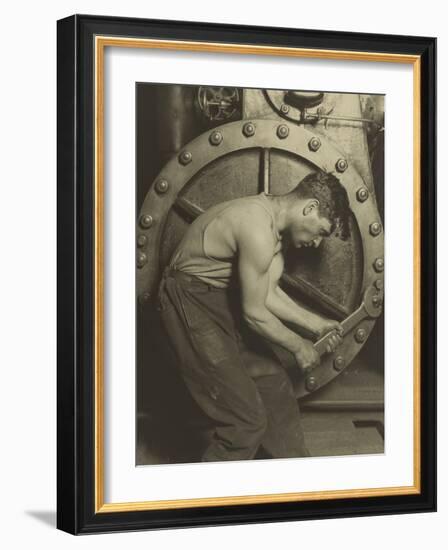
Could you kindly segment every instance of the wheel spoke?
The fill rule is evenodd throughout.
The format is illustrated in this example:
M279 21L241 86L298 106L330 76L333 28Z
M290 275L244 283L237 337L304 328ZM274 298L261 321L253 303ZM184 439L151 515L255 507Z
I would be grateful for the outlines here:
M178 197L174 203L174 207L183 215L183 217L187 219L186 221L191 222L202 213L204 212L204 210L187 199L183 197Z
M322 308L331 315L334 319L339 321L345 319L350 313L347 309L328 296L305 280L295 275L293 276L283 273L281 281L285 287L285 291L289 291L289 293L300 294L311 300Z
M270 148L262 148L262 171L261 169L262 176L262 186L261 184L262 190L267 194L271 193L270 192Z

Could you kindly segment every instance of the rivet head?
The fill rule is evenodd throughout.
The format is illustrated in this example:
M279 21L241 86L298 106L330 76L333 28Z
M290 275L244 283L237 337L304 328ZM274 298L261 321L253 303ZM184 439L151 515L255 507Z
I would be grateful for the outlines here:
M381 272L384 270L384 262L383 258L378 258L374 261L373 266L376 272L380 273Z
M355 334L355 340L359 343L361 343L365 341L367 334L365 329L361 328L358 328Z
M364 187L362 187L356 192L357 200L360 202L365 202L367 199L369 195L368 189Z
M308 145L309 149L314 152L318 151L318 150L321 146L321 142L319 138L315 137L313 137L309 140Z
M168 190L169 186L169 184L167 180L162 179L158 181L157 182L155 186L157 192L160 193L164 193Z
M310 391L314 391L317 387L318 385L316 378L313 376L308 376L306 379L305 384L307 391L312 392Z
M188 151L182 151L179 156L179 161L182 165L186 165L190 163L192 160L192 153Z
M144 292L140 297L140 302L143 303L148 302L148 301L150 298L150 293L148 292Z
M382 290L384 285L383 284L383 280L381 279L376 279L374 283L375 288L380 291Z
M281 124L283 125L279 125L277 129L277 136L281 139L285 139L289 134L289 129L287 125Z
M215 131L211 133L209 137L209 141L212 145L216 146L220 144L222 142L223 138L222 134L218 131Z
M345 367L345 361L344 357L340 356L337 356L334 360L333 365L335 370L339 372L340 371Z
M139 234L137 238L137 243L138 247L142 247L146 246L147 242L147 236L143 234Z
M148 214L143 214L140 218L140 223L141 227L146 229L150 227L153 223L153 221L154 221L152 216Z
M244 124L243 129L243 133L246 137L250 137L254 135L255 133L255 127L253 123L249 122L248 122Z
M381 224L378 222L374 222L370 224L369 229L371 235L374 236L378 236L381 232Z
M372 298L372 305L377 308L379 308L382 304L382 300L380 296L378 295L374 295Z
M213 398L211 399L217 400L219 395L219 388L216 386L212 386L211 390L210 391L210 396Z
M340 173L344 172L348 167L348 162L346 161L347 160L342 158L337 161L335 166L337 171Z
M284 104L282 104L280 109L282 113L287 114L288 114L290 109L288 105Z
M137 257L137 265L140 269L141 268L147 263L147 255L143 252L138 252Z

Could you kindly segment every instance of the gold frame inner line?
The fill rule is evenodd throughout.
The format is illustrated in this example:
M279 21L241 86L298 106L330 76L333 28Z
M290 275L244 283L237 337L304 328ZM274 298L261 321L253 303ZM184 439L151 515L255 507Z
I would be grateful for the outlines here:
M420 376L421 372L420 339L420 282L421 260L420 237L421 183L420 179L421 151L421 136L420 132L421 106L420 88L421 84L421 56L384 53L299 48L187 41L127 38L108 36L96 36L94 42L95 70L94 78L95 132L95 165L94 184L95 200L94 245L95 253L94 300L95 304L94 369L94 412L95 486L94 503L95 513L189 508L198 507L302 501L307 501L417 494L421 493L421 430L420 419L421 397ZM414 440L413 451L414 464L413 473L413 485L409 486L271 494L133 502L105 503L104 498L104 53L106 47L139 48L150 48L171 50L282 56L321 59L413 64L413 157L414 239L413 294L414 298L413 401Z

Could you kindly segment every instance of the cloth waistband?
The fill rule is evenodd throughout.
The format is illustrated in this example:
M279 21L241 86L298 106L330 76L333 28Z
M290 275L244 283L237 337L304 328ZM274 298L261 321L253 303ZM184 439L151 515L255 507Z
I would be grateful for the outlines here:
M189 274L183 271L179 270L172 266L169 265L165 267L163 274L164 277L172 277L176 279L181 280L195 286L206 288L210 290L217 291L225 291L228 289L226 288L217 287L203 281L197 277Z

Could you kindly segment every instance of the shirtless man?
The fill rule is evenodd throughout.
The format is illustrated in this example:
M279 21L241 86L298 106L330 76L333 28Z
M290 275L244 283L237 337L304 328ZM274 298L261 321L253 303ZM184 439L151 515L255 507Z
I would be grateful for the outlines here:
M290 192L284 195L268 195L264 193L226 201L209 208L194 221L185 233L164 273L158 294L158 306L180 372L192 396L214 426L213 436L202 455L202 461L253 459L260 446L272 457L288 457L309 456L304 441L299 409L289 377L267 343L275 343L293 354L300 369L308 369L319 364L319 356L310 341L300 336L286 325L302 327L319 337L336 328L329 345L329 352L341 342L342 328L336 321L325 319L296 304L278 285L284 267L283 250L289 247L316 247L336 230L344 240L348 235L349 202L346 191L334 175L318 171L307 176Z

